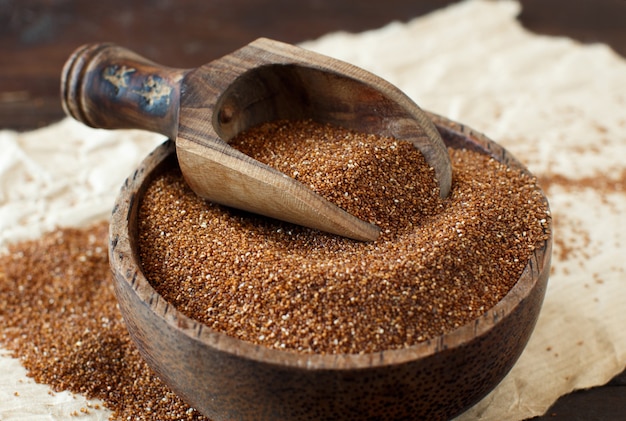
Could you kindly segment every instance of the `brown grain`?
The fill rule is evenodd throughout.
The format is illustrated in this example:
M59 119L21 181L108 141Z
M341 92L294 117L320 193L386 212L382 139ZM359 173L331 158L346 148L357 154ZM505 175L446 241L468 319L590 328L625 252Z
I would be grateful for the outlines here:
M362 243L204 203L191 192L178 172L170 172L155 180L146 193L140 212L140 252L143 270L155 289L185 314L231 336L269 347L316 353L364 353L405 347L445 333L479 316L501 299L518 279L537 242L546 238L548 213L534 179L476 152L451 150L455 177L451 197L441 201L432 173L419 152L408 143L307 122L282 122L264 125L234 139L232 145L298 179L358 217L379 224L383 233L376 242Z
M113 419L126 420L201 420L205 419L185 404L158 379L143 361L130 339L116 304L107 256L107 223L103 222L85 229L60 229L45 235L39 239L12 245L7 255L0 257L0 323L3 327L0 339L2 346L12 351L36 381L50 385L56 391L64 390L83 394L92 399L101 399L113 413ZM100 405L92 405L80 413L98 409Z

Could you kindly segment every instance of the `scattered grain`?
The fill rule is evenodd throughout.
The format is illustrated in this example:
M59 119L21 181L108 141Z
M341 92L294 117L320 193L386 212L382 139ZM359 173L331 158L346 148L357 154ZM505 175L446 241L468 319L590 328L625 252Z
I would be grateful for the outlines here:
M85 229L61 229L47 234L39 239L12 245L8 255L0 257L0 323L3 327L0 343L14 354L37 382L50 385L55 391L65 390L83 394L89 398L102 400L114 413L113 419L154 420L204 420L195 411L189 412L189 407L164 386L143 361L130 339L117 306L107 255L107 240L108 224L104 222ZM96 404L83 408L71 415L79 416L101 407Z

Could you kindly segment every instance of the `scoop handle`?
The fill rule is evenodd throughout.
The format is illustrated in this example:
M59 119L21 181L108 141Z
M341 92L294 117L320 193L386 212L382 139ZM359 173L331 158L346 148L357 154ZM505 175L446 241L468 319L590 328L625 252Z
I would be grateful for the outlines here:
M78 48L65 63L61 79L61 96L63 108L67 114L91 127L109 129L141 129L159 133L174 139L177 133L181 86L181 82L188 71L161 66L129 50L113 44L89 44Z

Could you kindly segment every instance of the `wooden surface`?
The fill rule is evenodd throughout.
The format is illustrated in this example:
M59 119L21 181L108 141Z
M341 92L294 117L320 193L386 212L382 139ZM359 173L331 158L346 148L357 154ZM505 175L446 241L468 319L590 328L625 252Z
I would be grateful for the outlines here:
M359 8L354 8L348 1L306 0L296 2L289 0L216 0L212 1L172 0L131 1L115 0L96 2L81 0L0 0L0 127L24 130L43 126L64 116L59 101L59 77L64 61L78 45L89 42L111 41L140 52L157 62L184 68L195 67L228 53L260 36L292 43L314 38L335 30L358 31L379 27L393 20L405 21L454 1L450 0L389 0L385 2L369 0L359 2ZM584 42L606 41L619 53L626 55L626 2L619 0L520 0L524 8L520 17L526 26L540 33L571 36Z
M334 30L360 31L379 27L393 20L406 21L454 1L448 0L391 0L383 2L376 0L362 0L356 9L351 2L332 0L215 0L209 1L169 0L134 2L119 0L100 2L82 0L0 0L0 127L26 130L46 125L63 117L59 96L59 77L64 61L78 45L88 42L112 41L142 52L158 62L183 67L194 67L228 53L260 36L265 36L292 43L314 38ZM520 0L523 8L519 18L526 27L538 33L550 35L565 35L584 42L605 42L626 58L626 0ZM586 420L609 421L626 419L626 371L605 386L571 394L562 398L546 415L534 420Z

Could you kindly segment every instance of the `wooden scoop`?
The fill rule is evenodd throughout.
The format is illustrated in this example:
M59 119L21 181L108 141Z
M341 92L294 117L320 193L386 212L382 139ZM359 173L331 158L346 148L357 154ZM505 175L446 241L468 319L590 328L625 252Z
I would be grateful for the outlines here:
M132 128L153 131L175 140L179 164L186 181L196 194L214 202L358 240L371 241L377 239L379 228L349 214L290 177L230 147L227 142L240 132L264 122L286 119L312 119L319 122L410 141L421 151L435 171L442 198L448 195L451 183L451 166L446 148L434 125L415 103L388 82L352 65L290 45L266 39L259 39L232 53L196 69L176 69L160 66L126 49L110 44L86 45L75 51L64 66L61 85L63 106L67 114L92 127L109 129Z

